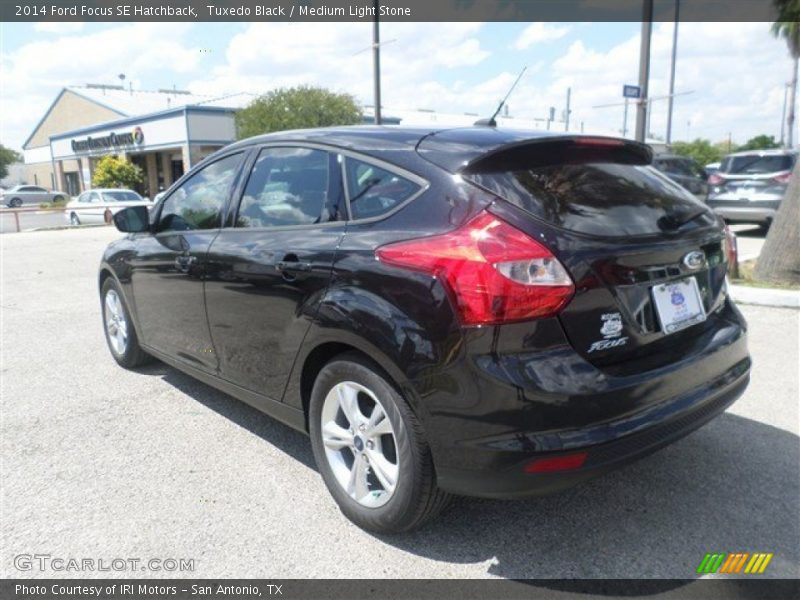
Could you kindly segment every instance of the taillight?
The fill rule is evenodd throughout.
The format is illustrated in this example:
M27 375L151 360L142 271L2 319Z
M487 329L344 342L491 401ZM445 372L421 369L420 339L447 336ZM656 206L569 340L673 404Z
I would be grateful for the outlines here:
M720 175L716 173L713 173L708 179L708 184L713 185L721 185L725 183L725 178Z
M773 181L779 184L784 184L788 185L790 181L792 173L789 171L783 174L773 177Z
M725 258L727 260L729 267L737 264L738 258L738 250L736 237L734 232L726 225L724 228L724 237L722 243L722 247Z
M574 291L573 283L565 269L547 248L511 225L484 210L463 226L449 233L395 243L378 248L375 255L386 264L428 273L443 280L452 296L464 325L485 325L553 316L568 302Z

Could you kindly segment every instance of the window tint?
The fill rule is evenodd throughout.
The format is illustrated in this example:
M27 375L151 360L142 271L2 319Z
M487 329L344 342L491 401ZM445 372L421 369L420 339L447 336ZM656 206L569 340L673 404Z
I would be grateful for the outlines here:
M648 235L674 229L677 224L686 229L712 224L715 220L706 207L680 186L651 167L625 165L612 163L586 163L543 166L520 171L481 173L469 175L472 180L536 216L559 227L583 233L601 236L625 236Z
M394 173L371 164L348 157L346 161L347 187L350 199L350 210L353 219L368 218L384 214L410 197L420 189L419 185Z
M261 151L250 175L241 201L236 223L236 227L271 227L319 223L329 220L327 212L329 181L329 153L321 150L295 147L267 148Z
M723 162L721 169L722 172L733 174L758 174L778 172L792 169L794 164L794 157L790 155L771 155L761 156L753 155L727 157Z
M240 153L219 160L205 167L186 181L166 199L162 208L159 223L159 230L178 230L211 229L220 226L221 210L230 192L242 157Z

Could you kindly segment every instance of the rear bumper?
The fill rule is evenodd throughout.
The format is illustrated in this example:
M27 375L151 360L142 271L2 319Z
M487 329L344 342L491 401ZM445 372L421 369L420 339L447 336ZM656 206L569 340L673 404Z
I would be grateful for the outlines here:
M779 199L772 199L753 201L746 200L742 201L718 199L708 199L708 206L723 218L729 221L734 221L764 223L768 222L774 219L777 213L781 200Z
M556 343L560 326L542 320L532 333L530 326L507 327L498 335L489 331L477 332L467 341L465 355L455 370L426 381L436 381L440 391L429 390L425 397L428 412L426 425L440 487L457 494L500 498L541 494L567 487L648 454L693 431L724 410L743 393L748 383L751 363L747 347L746 326L736 307L727 300L721 310L709 316L706 327L677 338L653 354L634 356L612 366L598 367L586 361L569 346ZM575 470L529 474L524 467L538 459L572 455L586 452L585 462ZM542 349L520 352L519 347L531 344Z
M569 452L531 453L504 470L490 472L451 468L438 469L437 474L440 487L452 493L491 498L511 498L541 495L561 490L598 476L648 455L696 430L721 413L742 395L749 382L750 361L747 359L732 369L721 378L694 393L678 399L661 408L636 432L605 443L571 448ZM587 452L582 468L558 472L529 474L525 472L525 467L536 459L573 455L579 452ZM616 424L612 423L607 426L612 429ZM674 410L685 406L685 410Z

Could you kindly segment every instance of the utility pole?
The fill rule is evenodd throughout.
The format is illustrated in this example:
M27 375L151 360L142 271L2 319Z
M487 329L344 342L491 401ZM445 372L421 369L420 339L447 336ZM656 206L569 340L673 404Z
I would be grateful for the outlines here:
M626 137L627 131L628 106L629 104L628 98L625 98L624 103L623 121L622 134L622 138Z
M568 87L566 97L565 122L565 131L568 132L569 130L570 116L571 108L570 110L571 91L571 87Z
M641 31L640 60L639 69L639 85L641 93L637 106L636 119L636 134L635 139L640 142L644 142L646 137L647 114L649 110L648 101L648 89L650 58L650 45L652 28L653 6L653 0L643 0L643 17Z
M375 16L373 26L373 59L374 81L375 124L379 126L382 122L381 111L381 96L380 73L380 45L379 22L378 16L379 12L378 1L375 0L373 4L375 12Z
M674 89L675 78L676 60L678 35L680 4L680 0L675 0L675 12L673 38L670 77L668 105L666 140L668 146L671 142L672 120L673 111Z

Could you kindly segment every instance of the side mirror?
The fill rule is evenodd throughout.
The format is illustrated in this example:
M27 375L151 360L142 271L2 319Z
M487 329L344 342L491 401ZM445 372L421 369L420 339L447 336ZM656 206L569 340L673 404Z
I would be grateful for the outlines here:
M114 224L119 231L129 233L147 232L150 228L149 221L149 212L147 206L133 206L124 209L116 213L113 217Z

